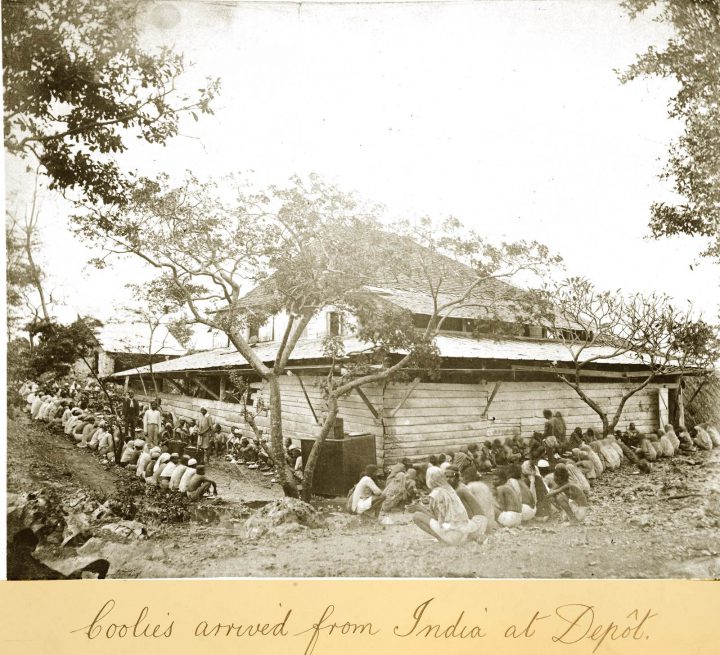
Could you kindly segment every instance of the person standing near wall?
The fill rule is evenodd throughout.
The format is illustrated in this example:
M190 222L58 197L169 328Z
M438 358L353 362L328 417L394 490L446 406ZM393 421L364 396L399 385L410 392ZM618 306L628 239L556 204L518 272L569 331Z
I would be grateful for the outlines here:
M205 458L205 463L209 463L210 446L212 442L213 434L213 418L208 414L207 409L203 407L200 411L201 415L198 421L198 438L197 445L198 449L202 451Z
M143 422L143 428L147 437L147 441L152 445L157 445L162 424L162 415L155 402L151 402L150 408L144 413Z
M129 437L134 436L134 432L137 424L139 413L139 403L134 397L134 391L129 391L123 401L123 422L124 436Z

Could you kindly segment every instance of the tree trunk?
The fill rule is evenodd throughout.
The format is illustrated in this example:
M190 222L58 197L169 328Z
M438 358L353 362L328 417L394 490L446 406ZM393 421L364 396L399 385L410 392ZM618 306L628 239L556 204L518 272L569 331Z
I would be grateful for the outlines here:
M297 489L295 488L294 481L289 480L285 464L285 457L283 441L281 392L278 378L274 374L267 378L269 393L270 433L272 451L276 466L278 481L281 485L286 496L297 497Z
M150 338L148 350L149 358L148 366L156 397L159 392L157 383L154 375L153 366L153 352L152 348L153 336L156 328L150 323Z
M307 461L304 465L302 499L309 503L312 497L314 472L325 440L335 425L335 421L339 410L336 397L330 396L328 400L328 414L324 420L319 434L314 443Z
M609 434L611 427L608 418L607 413L603 411L601 407L581 389L578 382L572 383L563 376L559 374L556 374L556 378L574 390L578 395L600 418L603 426L603 436L605 437Z
M149 364L149 370L150 374L156 396L157 396L159 392L157 382L155 377L154 374L152 366L152 356L151 356Z
M80 359L85 363L89 370L91 374L100 387L107 399L111 410L118 420L120 416L118 411L113 402L113 400L106 388L104 381L101 380L91 365L84 356L80 354Z
M602 422L603 428L602 427L603 433L603 437L607 437L610 433L612 429L613 431L617 422L616 420L611 426L606 413L597 412Z

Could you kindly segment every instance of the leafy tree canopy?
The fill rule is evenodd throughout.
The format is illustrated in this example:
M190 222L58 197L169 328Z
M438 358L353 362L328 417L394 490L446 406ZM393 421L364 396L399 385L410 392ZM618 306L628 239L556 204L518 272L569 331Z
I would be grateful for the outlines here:
M669 117L683 121L685 132L671 145L663 177L672 181L674 189L681 198L677 203L656 202L652 205L650 227L654 238L682 234L703 236L710 238L710 246L705 254L720 259L720 2L716 0L626 0L622 3L632 17L653 8L660 10L657 20L672 26L674 33L662 50L651 46L620 76L623 82L651 76L673 79L678 83L678 90L669 102Z
M98 343L93 331L102 324L94 318L79 318L68 326L53 321L42 326L38 334L38 344L31 350L27 350L25 361L22 365L27 376L36 380L48 375L57 378L67 375L73 365L78 359L91 357L94 349Z
M175 84L185 68L184 58L167 47L151 53L140 46L136 27L143 18L141 3L123 0L8 0L3 2L2 29L5 146L8 151L22 157L35 156L50 180L50 189L81 191L84 199L92 202L123 203L130 184L113 156L128 149L124 137L132 134L151 143L163 144L178 132L180 114L189 113L197 120L199 113L212 114L211 103L219 88L219 81L210 79L192 95L179 93Z

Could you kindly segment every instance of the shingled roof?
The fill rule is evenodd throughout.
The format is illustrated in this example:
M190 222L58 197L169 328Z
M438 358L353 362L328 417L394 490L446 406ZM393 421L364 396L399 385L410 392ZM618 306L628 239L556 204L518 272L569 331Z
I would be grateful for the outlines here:
M414 251L416 256L409 256L403 260L401 269L389 263L384 267L381 257L378 268L364 282L362 288L397 306L416 314L433 315L434 305L426 270L431 269L434 283L441 278L438 299L440 305L461 297L477 279L477 273L469 266L443 254L416 243L407 237L388 233L382 237L392 245ZM526 291L504 279L488 278L475 288L467 300L474 306L450 311L452 317L496 319L510 323L518 323L519 303ZM272 312L281 302L282 296L275 286L275 278L271 275L240 299L239 306L249 309L256 308Z
M562 342L524 339L491 339L441 334L434 339L442 357L455 360L499 360L568 363L573 360L567 347ZM229 370L248 367L248 361L236 350L230 346L153 364L153 374L169 374L183 372ZM328 360L323 351L323 339L301 339L292 353L290 364L299 365L303 362ZM598 359L595 364L640 365L638 358L630 353L611 358L614 349L606 347L596 347L585 350L582 360L607 353L609 359ZM257 344L253 349L264 363L273 364L279 345L278 341ZM345 350L348 355L365 351L372 345L351 337L344 337ZM117 373L109 377L121 378L149 373L149 367L141 367Z

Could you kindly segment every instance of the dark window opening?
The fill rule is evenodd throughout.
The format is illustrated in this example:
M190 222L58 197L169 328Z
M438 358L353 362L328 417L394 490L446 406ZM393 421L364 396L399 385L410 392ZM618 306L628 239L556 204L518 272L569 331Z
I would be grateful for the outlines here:
M342 332L342 324L341 317L340 313L332 311L334 312L328 312L327 316L328 318L328 329L327 331L329 336L340 336Z

